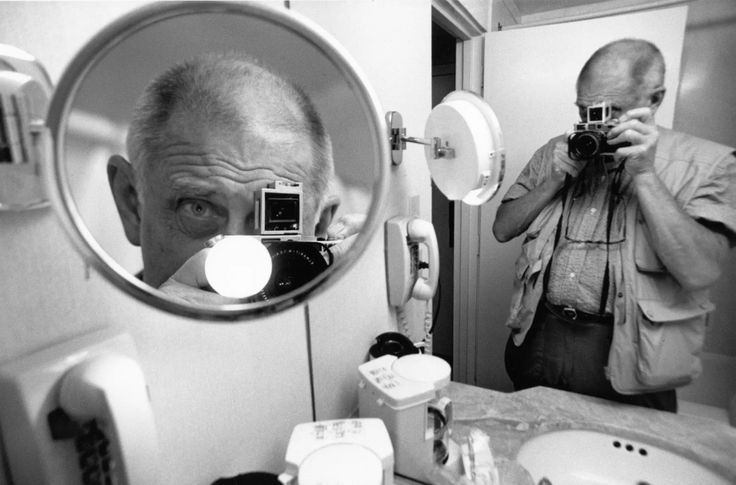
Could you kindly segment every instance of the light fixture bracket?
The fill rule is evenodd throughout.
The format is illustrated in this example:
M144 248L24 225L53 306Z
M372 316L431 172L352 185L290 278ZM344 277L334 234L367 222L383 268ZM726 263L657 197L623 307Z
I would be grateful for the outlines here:
M440 137L424 138L412 137L406 135L406 129L403 125L403 119L400 113L392 111L387 113L386 117L389 130L389 141L391 149L391 158L393 165L400 165L403 160L403 152L406 148L406 142L429 146L433 155L433 159L446 158L454 158L455 154L454 148L450 147L448 141L443 141Z

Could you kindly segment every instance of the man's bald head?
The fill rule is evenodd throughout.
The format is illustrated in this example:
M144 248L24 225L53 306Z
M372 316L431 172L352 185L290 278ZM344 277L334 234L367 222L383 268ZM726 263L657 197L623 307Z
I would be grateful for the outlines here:
M207 54L173 66L149 85L137 104L127 139L128 155L141 182L150 162L155 163L157 153L168 141L167 131L175 121L185 118L197 120L203 129L250 133L255 133L264 126L303 135L310 140L313 165L308 170L313 176L303 182L308 193L320 194L325 192L333 170L332 152L329 138L313 104L300 89L250 57L235 53L222 54Z
M610 73L619 73L623 71L631 83L630 88L640 92L658 89L664 87L665 65L664 59L659 49L651 42L639 39L621 39L607 44L597 50L588 60L581 70L577 82L578 90L582 84L591 83L597 76L604 76Z

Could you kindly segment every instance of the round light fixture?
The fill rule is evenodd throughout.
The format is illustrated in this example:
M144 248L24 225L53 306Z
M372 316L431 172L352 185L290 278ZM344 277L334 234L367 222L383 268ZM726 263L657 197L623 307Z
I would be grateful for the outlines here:
M244 298L253 295L262 290L271 277L272 264L270 255L266 247L255 237L242 235L226 236L216 242L210 250L205 261L205 274L209 284L216 292L224 296L234 298Z

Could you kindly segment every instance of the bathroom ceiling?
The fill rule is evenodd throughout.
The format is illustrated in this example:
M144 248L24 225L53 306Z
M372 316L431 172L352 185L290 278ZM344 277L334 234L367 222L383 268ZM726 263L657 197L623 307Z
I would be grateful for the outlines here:
M510 8L512 3L521 16L529 15L547 11L578 7L598 3L612 3L611 0L501 0Z
M655 3L653 0L493 0L500 1L516 17L537 16L550 12L557 11L561 12L569 9L588 10L594 9L599 11L627 7L631 7Z

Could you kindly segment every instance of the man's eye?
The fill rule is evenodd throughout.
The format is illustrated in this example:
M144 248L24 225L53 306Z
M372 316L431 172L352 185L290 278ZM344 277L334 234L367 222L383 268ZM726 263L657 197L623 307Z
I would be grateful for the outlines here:
M181 208L183 210L189 214L198 217L206 217L210 215L214 212L212 206L208 203L204 201L196 200L187 200L182 203Z
M198 199L185 199L180 202L177 207L177 217L181 230L186 233L191 237L198 238L202 238L217 234L220 230L224 219L218 212L217 207L206 201Z

